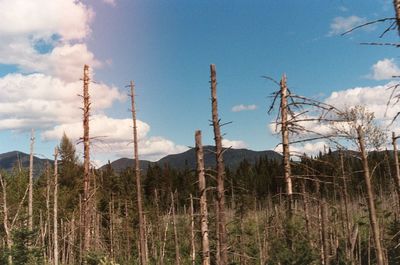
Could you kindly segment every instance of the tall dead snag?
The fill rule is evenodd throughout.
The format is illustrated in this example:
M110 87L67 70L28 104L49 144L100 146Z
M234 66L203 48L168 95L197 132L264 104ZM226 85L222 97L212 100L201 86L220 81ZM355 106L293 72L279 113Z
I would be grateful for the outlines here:
M34 131L32 128L31 135L30 152L29 171L29 184L28 203L28 229L31 233L33 230L33 161L34 143L35 139L34 136Z
M394 7L396 16L397 26L398 32L400 36L400 0L393 0Z
M6 183L1 174L0 172L0 185L2 186L3 204L3 226L6 236L6 241L8 252L9 250L8 257L8 264L12 265L12 260L11 251L13 243L11 235L11 229L8 217L7 195Z
M174 194L175 193L171 192L171 198L172 212L173 230L174 234L175 250L175 265L180 265L180 259L181 261L180 253L179 242L178 238L177 225L176 215L175 206Z
M58 148L55 148L54 157L54 206L53 204L54 210L53 220L54 246L54 265L58 265L59 263L59 258L58 237Z
M196 256L195 239L195 227L194 212L193 197L191 193L190 195L190 211L191 229L191 257L192 265L195 265Z
M282 138L283 158L284 174L284 178L286 186L286 191L288 198L288 208L291 212L292 202L292 196L293 192L292 188L291 171L290 159L289 140L288 117L288 91L287 86L286 75L284 74L280 82L280 95L281 101L280 105L281 117L281 132Z
M201 226L202 248L202 265L210 265L210 257L208 227L208 212L207 208L206 187L206 183L204 165L204 156L201 135L201 131L197 130L195 133L196 152L197 164L197 173L199 181L200 205L200 222Z
M374 198L375 198L371 182L371 178L368 161L367 154L365 147L365 139L363 127L358 125L357 130L358 140L361 156L363 166L364 176L367 192L367 198L368 202L369 214L370 223L375 244L376 258L377 265L384 265L384 255L381 243L380 234L380 229L378 224Z
M90 178L90 148L89 127L90 105L89 84L90 80L89 75L89 66L84 64L83 89L83 99L84 103L83 112L83 128L84 136L83 134L84 156L84 174L83 209L83 244L82 248L83 250L83 254L87 254L90 246L90 206L89 202L90 196L89 184Z
M135 100L135 96L134 92L135 92L134 82L132 80L130 83L131 95L130 93L131 99L131 108L133 124L133 135L134 147L135 175L136 179L137 197L137 201L139 220L139 233L140 239L139 237L140 243L139 242L140 250L140 264L143 265L147 264L146 253L146 243L144 221L143 213L142 198L141 178L140 171L140 165L138 153L138 141L137 128L136 119Z
M224 265L228 264L227 244L225 212L225 191L224 184L225 172L225 168L223 158L222 138L220 128L220 120L218 116L217 89L216 68L214 64L210 64L211 80L211 92L212 114L212 123L214 131L214 136L216 152L217 172L217 205L219 213L217 217L217 223L219 230L219 237L220 255L220 265Z
M399 202L399 208L400 206L400 172L398 155L397 144L396 140L397 142L398 135L397 138L394 132L392 134L392 139L393 151L394 159L395 163L396 175L395 181L397 194Z

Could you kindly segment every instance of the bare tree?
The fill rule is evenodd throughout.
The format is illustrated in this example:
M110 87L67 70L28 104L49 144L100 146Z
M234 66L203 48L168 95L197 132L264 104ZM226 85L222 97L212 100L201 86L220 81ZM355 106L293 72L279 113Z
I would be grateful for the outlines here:
M226 231L225 203L225 190L224 186L225 172L225 168L223 158L222 137L220 127L220 120L218 114L217 91L217 87L216 68L214 64L210 64L211 80L211 92L212 114L212 123L214 131L215 148L217 165L217 205L219 213L217 217L217 223L219 232L218 239L219 237L220 255L220 265L224 265L228 264L227 234Z
M363 106L357 106L351 109L343 111L340 115L342 122L336 123L334 126L338 137L342 137L353 142L357 147L360 153L360 158L362 163L367 194L367 198L370 224L375 245L375 250L378 265L385 265L385 262L380 233L380 229L377 218L375 200L375 196L371 181L371 176L368 159L368 151L367 149L372 147L377 148L384 142L384 134L376 124L374 120L374 114L369 112Z
M202 248L202 265L210 265L210 257L208 227L208 213L207 204L206 187L206 183L204 165L204 156L201 135L201 131L197 130L195 133L196 152L197 164L197 173L199 181L200 205L200 222L201 226Z
M82 254L86 255L90 247L90 211L89 207L90 207L89 201L90 197L90 188L89 184L90 180L90 147L89 128L90 106L89 84L90 80L89 75L89 66L84 64L83 89L83 104L84 102L83 111L83 130L84 134L82 139L84 147L84 179L83 202L83 240L83 247L82 245L83 252Z
M55 148L54 155L54 206L53 204L54 210L53 221L54 229L53 227L54 239L54 265L58 265L59 263L59 258L58 237L58 148Z
M34 129L32 129L31 134L30 152L29 169L29 186L28 205L28 229L29 231L33 231L33 160L34 144L35 140L34 133Z
M393 131L392 136L393 153L395 164L395 171L396 169L395 181L396 189L399 202L399 208L400 206L400 171L398 155L397 143L398 135L397 138L395 134Z
M131 95L130 93L131 101L131 108L133 124L133 130L134 152L135 170L137 198L137 202L139 219L140 253L140 265L147 265L146 252L147 247L146 245L144 216L143 215L142 191L141 183L140 164L138 152L138 144L137 125L136 121L135 98L135 88L134 83L132 80L130 83Z
M3 225L6 236L6 241L8 252L9 250L8 257L8 264L12 265L13 261L12 260L11 251L13 244L12 238L11 235L11 229L8 217L7 195L6 183L0 172L0 183L2 187L3 199Z

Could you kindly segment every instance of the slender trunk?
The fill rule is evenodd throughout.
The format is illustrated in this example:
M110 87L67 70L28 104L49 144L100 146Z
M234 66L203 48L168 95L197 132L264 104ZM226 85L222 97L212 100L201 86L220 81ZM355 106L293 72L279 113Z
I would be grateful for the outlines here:
M286 75L285 73L282 77L280 84L280 91L281 101L280 105L281 117L281 130L282 138L283 158L284 174L284 178L286 186L286 193L288 197L288 211L290 215L292 211L292 196L293 192L292 187L291 170L290 159L289 140L288 117L288 104L287 100L288 96Z
M208 219L208 215L206 189L206 183L204 165L204 156L202 142L201 131L197 130L195 133L196 152L197 164L197 172L199 180L200 207L200 222L201 226L202 248L202 265L210 265L210 255L209 242Z
M33 159L34 145L35 139L34 135L34 131L32 128L31 135L30 151L29 170L29 186L28 205L28 229L31 233L33 230Z
M321 208L321 218L322 238L322 243L323 255L324 265L330 265L330 251L328 233L328 225L327 208L327 204L325 198L322 199Z
M396 188L396 192L398 197L399 205L399 209L400 207L400 172L399 163L397 146L397 142L396 142L398 137L396 137L394 131L392 134L392 138L393 152L395 164L396 176L395 180Z
M196 256L195 239L195 227L194 212L193 201L193 197L191 193L190 196L190 211L191 229L191 257L192 265L195 265Z
M214 137L216 150L217 172L217 205L219 214L218 219L219 234L220 256L220 265L224 265L228 264L228 255L226 230L225 209L225 191L224 184L225 172L225 168L223 159L222 138L220 127L220 120L218 114L217 93L217 89L216 68L214 64L210 64L211 80L211 90L212 112L212 121L214 132Z
M345 217L347 240L346 254L348 259L350 260L351 264L354 264L354 260L352 248L351 239L351 227L348 207L349 203L348 193L347 186L347 181L345 172L344 161L343 153L341 150L340 152L341 173L342 177L343 185L343 189L342 191L343 195L345 211Z
M138 153L138 143L137 126L136 121L135 98L135 93L134 95L135 89L134 82L132 81L130 82L131 96L131 108L133 124L133 131L134 149L135 173L136 179L137 197L137 201L139 220L139 232L140 240L139 244L140 248L140 265L147 265L146 252L146 245L144 221L143 214L142 197L141 178L140 169L140 165Z
M176 220L175 209L174 195L171 191L172 210L172 214L173 226L174 233L175 249L175 263L176 265L180 265L180 253L179 242L178 237Z
M364 133L361 126L357 127L358 138L358 142L360 149L363 166L364 176L366 185L369 214L370 223L375 245L376 256L377 260L377 265L384 265L384 257L383 250L381 245L380 232L379 226L377 220L374 198L373 188L372 187L368 161L367 156L367 151L365 150Z
M53 204L54 210L53 222L54 228L53 226L54 236L54 265L58 265L59 261L58 237L58 148L55 148L54 159L54 206Z
M128 262L130 261L131 255L130 256L131 250L130 241L129 218L128 207L128 203L126 199L125 200L125 228L126 246L126 253Z
M398 32L400 36L400 0L393 0L394 7L396 16L397 24Z
M83 207L82 211L83 217L83 255L86 255L90 248L90 206L89 202L90 194L89 186L90 178L90 149L89 126L90 106L89 83L89 66L85 64L84 69L84 75L83 80L84 84L83 89L83 99L84 103L83 112L83 129L84 133L83 137L84 151L84 180L83 203Z
M8 252L8 265L12 265L12 260L11 251L13 243L11 235L11 230L8 218L8 212L7 199L6 180L5 182L0 172L0 183L2 187L3 199L3 225L6 236L6 241Z

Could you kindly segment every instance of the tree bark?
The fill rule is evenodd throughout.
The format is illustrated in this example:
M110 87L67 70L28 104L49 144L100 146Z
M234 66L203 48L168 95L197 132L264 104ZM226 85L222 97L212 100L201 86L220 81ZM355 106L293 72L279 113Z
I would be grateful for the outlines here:
M7 197L6 180L5 182L0 172L0 183L2 187L3 199L3 225L6 236L6 241L8 252L9 250L8 257L8 261L9 265L13 264L11 253L11 248L12 250L13 243L11 235L11 230L8 218L8 214Z
M175 263L176 265L180 265L180 259L181 261L180 252L178 236L176 218L175 207L174 194L175 193L171 192L172 214L173 228L174 233L175 249Z
M220 128L220 120L218 116L217 91L217 87L216 68L214 64L210 64L211 80L211 91L212 113L212 121L214 132L214 137L216 150L217 172L217 202L218 212L217 223L219 230L220 259L220 265L227 265L228 263L226 229L225 206L225 191L224 184L225 172L225 168L223 158L222 138Z
M200 222L201 226L202 248L202 265L210 265L210 255L209 242L208 219L207 199L206 192L206 183L204 165L204 156L201 135L201 131L197 130L195 133L196 152L197 164L197 171L199 182L200 204Z
M395 180L397 196L398 196L399 206L400 209L400 172L398 155L397 142L396 142L398 137L396 137L394 132L393 131L392 136L393 152L395 164L396 176Z
M59 263L59 258L58 237L58 148L55 148L54 159L54 206L53 204L54 210L53 222L54 240L54 265L58 265Z
M29 170L29 185L28 204L28 229L31 233L33 230L33 159L34 145L35 139L34 135L34 131L32 128L31 135L30 151Z
M140 249L140 265L147 265L146 252L146 244L145 231L143 214L142 193L141 183L140 164L138 152L138 143L137 126L136 121L135 98L135 89L134 82L132 81L130 82L131 96L131 108L133 124L133 129L134 151L135 171L136 181L137 201L139 220L139 227L140 245L139 243Z
M379 226L377 220L376 210L375 206L373 189L371 183L371 179L368 161L367 156L367 152L365 149L365 145L364 134L363 130L361 126L357 127L358 140L361 156L363 167L365 182L366 183L367 195L369 214L370 223L375 245L376 257L377 261L377 265L384 265L384 256L380 236L380 231Z
M288 104L287 100L288 96L286 75L284 74L280 82L280 90L281 102L280 106L281 116L281 130L282 138L283 158L284 174L284 178L286 186L286 193L288 197L288 210L291 215L292 208L292 196L293 192L292 187L291 171L290 158L289 141L288 118Z
M397 27L399 35L400 35L400 0L393 0L394 7L396 16L397 23Z
M83 202L83 246L82 248L84 257L90 249L90 206L89 202L90 194L89 186L90 176L90 147L89 128L90 106L89 83L90 82L89 75L89 66L84 64L83 90L83 99L84 103L83 112L83 128L84 136L83 134L84 156L84 179Z

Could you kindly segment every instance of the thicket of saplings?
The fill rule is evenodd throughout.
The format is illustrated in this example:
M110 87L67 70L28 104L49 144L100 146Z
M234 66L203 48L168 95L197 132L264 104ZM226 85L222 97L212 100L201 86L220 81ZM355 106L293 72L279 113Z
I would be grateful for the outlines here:
M287 217L286 204L287 200L284 190L283 168L280 161L261 158L256 161L242 161L237 168L226 168L225 186L226 190L228 249L229 264L376 264L374 246L370 229L363 172L361 162L352 152L329 151L312 158L304 157L292 163L292 170L294 191L291 218ZM166 165L150 165L142 174L146 239L149 264L176 264L178 259L181 264L201 264L201 236L199 226L197 173L195 169L176 170ZM86 256L88 264L139 264L135 184L132 180L134 173L131 167L117 174L109 165L105 170L93 172L94 201L96 210L91 222L94 241L93 251ZM53 185L51 165L34 181L34 228L32 233L26 229L27 217L26 193L28 170L15 167L12 172L2 172L3 182L6 186L8 214L13 224L12 239L14 244L11 250L6 247L4 230L1 226L0 264L7 264L8 254L12 256L13 264L40 264L51 261L54 241L52 235L52 185ZM82 180L83 168L76 156L74 146L65 135L60 143L59 178L59 230L60 260L62 264L77 264L81 263L80 248L82 237L80 232ZM400 237L399 206L394 183L395 166L393 153L388 151L369 153L369 160L373 175L372 180L385 256L389 264L400 264ZM217 252L215 218L215 181L212 177L213 169L207 169L210 252L212 263Z

